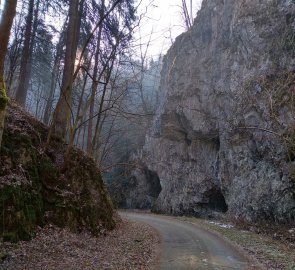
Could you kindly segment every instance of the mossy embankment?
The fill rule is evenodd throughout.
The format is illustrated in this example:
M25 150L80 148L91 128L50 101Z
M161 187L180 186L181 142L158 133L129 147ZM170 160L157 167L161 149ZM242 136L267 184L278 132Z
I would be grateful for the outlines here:
M111 201L103 183L99 170L92 159L88 157L81 151L77 149L72 149L66 162L65 159L66 145L60 141L56 140L52 141L50 145L45 148L45 144L48 130L46 126L29 115L14 104L10 104L8 111L0 154L0 237L8 241L28 240L34 236L37 226L42 226L48 223L52 223L61 227L67 227L74 231L88 230L96 235L106 229L112 229L115 225L113 218L113 209Z

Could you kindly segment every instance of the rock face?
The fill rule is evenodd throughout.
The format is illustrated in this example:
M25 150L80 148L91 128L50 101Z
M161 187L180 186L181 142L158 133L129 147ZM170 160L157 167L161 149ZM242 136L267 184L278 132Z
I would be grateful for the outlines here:
M54 141L45 149L44 147L47 135L47 127L16 106L12 104L9 109L5 127L2 146L0 150L0 236L5 240L14 241L30 239L34 234L37 226L42 226L50 222L61 227L66 227L75 232L86 229L97 235L102 231L113 228L115 224L113 217L113 208L108 194L105 189L100 173L93 160L77 149L72 149L68 161L65 161L66 146L61 141Z
M107 186L114 205L119 208L136 209L150 209L152 208L162 189L160 183L158 176L155 172L151 171L143 164L138 163L137 168L133 170L130 176L124 180L120 179L117 181L113 181L111 185Z
M126 208L147 209L151 209L153 206L160 193L162 188L161 189L160 181L157 174L151 171L143 165L133 171L132 175L129 181L134 187L128 189L126 193Z
M176 214L205 215L217 211L226 212L232 216L252 221L267 220L278 222L290 222L295 220L295 87L295 6L292 0L204 0L193 26L188 32L179 36L165 57L161 82L161 104L154 120L154 124L146 138L146 143L138 158L160 179L161 191L153 207L154 211ZM144 181L148 184L151 178L146 177Z

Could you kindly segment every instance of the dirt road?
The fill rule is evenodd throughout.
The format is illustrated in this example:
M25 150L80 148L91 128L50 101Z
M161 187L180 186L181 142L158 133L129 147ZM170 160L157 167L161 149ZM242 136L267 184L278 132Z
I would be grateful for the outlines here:
M243 256L232 246L225 241L211 233L204 230L200 229L195 226L169 217L155 215L134 213L125 212L121 212L122 217L132 220L146 223L154 227L160 234L162 238L162 251L159 269L164 270L171 270L210 269L259 269L258 267L251 266Z

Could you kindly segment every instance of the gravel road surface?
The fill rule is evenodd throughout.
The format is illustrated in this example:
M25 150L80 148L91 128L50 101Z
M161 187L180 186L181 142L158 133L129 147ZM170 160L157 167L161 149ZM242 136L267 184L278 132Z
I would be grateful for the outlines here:
M162 238L162 244L160 258L160 264L159 269L164 270L171 270L210 269L240 269L260 269L250 264L245 257L241 254L231 245L222 239L213 234L188 223L184 222L168 217L163 216L137 213L121 212L122 217L124 217L134 221L139 221L153 226L160 234Z

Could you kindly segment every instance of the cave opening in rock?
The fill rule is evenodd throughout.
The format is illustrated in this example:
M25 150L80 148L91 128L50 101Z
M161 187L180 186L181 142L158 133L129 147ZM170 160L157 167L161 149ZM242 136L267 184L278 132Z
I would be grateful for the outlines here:
M227 212L228 208L228 207L225 200L224 195L223 195L221 190L220 189L216 189L211 193L209 197L209 201L208 205L210 209L219 212L223 212L223 213Z
M157 173L150 170L147 170L146 173L149 185L149 193L148 195L155 198L159 198L158 197L162 189L160 182L160 180Z
M221 150L220 149L220 140L219 136L215 138L214 141L214 142L216 146L217 151Z

